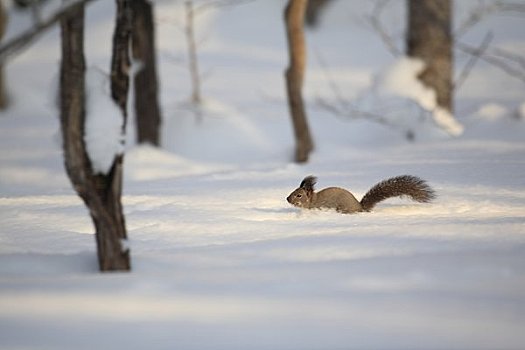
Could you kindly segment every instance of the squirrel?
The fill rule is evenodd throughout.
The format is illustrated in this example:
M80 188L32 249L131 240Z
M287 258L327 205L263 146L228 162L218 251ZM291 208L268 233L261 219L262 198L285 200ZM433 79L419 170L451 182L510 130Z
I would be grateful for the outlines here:
M364 196L361 201L357 200L352 193L342 188L336 187L329 187L317 192L314 191L314 186L317 182L317 178L313 176L308 176L304 178L299 187L292 192L286 199L292 206L308 209L330 208L344 214L360 212L370 212L376 204L391 197L406 196L415 201L423 203L429 202L436 197L435 191L423 180L418 177L410 175L403 175L390 178L382 181L373 186Z

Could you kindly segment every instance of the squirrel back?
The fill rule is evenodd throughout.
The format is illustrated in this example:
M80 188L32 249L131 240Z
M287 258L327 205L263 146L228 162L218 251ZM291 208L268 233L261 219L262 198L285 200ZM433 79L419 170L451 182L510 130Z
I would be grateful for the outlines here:
M359 203L352 193L342 188L336 187L329 187L315 193L314 187L316 182L316 177L312 176L308 176L301 182L300 186L287 197L287 201L294 206L308 209L321 208L331 208L343 213L352 213L364 211L369 211L378 203L388 198L402 196L406 196L415 201L424 203L429 202L435 198L435 192L425 181L415 176L407 175L402 175L382 181L372 187L365 195Z

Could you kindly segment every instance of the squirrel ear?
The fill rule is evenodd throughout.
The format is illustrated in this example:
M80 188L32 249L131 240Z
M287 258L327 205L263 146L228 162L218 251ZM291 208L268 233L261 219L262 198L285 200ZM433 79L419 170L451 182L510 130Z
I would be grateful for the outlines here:
M313 176L306 176L308 177L304 178L300 185L300 188L302 188L306 190L307 191L314 191L314 185L316 184L317 180L317 178Z

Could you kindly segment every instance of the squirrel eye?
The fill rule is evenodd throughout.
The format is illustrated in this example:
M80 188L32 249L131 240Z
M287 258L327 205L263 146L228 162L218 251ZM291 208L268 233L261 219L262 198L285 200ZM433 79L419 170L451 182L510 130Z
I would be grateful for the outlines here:
M303 196L300 194L298 194L297 197L300 198Z

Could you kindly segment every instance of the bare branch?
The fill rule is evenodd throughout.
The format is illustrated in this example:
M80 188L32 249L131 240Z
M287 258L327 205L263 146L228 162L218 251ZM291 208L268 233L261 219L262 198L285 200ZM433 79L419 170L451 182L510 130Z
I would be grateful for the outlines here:
M393 122L381 115L374 113L357 109L350 103L346 100L344 105L338 105L330 102L325 99L318 97L316 101L317 106L344 120L366 120L386 126L395 130L400 130L409 141L413 141L415 137L413 130L402 126Z
M15 55L28 46L42 34L46 30L53 26L72 11L80 6L82 6L94 0L79 0L69 5L62 8L62 9L46 20L42 20L35 26L24 33L9 41L0 46L0 64L2 64L11 56Z
M454 83L452 88L454 92L455 91L459 90L459 89L467 78L477 62L480 58L484 54L493 38L492 32L489 32L484 38L480 46L476 50L477 54L473 54L470 59L462 70L460 74Z
M329 72L328 65L325 60L320 51L316 49L314 51L318 62L321 67L326 80L330 89L335 97L338 104L342 106L346 106L347 100L343 97L343 93Z
M512 77L519 79L525 83L525 71L516 68L509 64L504 58L484 53L478 48L473 47L467 44L457 42L456 47L460 50L468 54L472 55L479 56L479 58L503 71Z
M472 11L468 17L459 25L454 34L456 38L459 38L467 32L474 26L483 20L490 15L498 13L508 13L513 14L518 13L525 14L525 4L521 3L508 2L504 1L497 1L486 4L487 3L482 3Z
M493 48L491 51L493 55L499 56L515 63L519 65L523 69L525 70L525 57L518 55L503 49L497 48Z
M394 57L398 57L402 54L401 50L397 48L393 39L387 32L383 26L381 19L381 14L387 4L388 4L389 0L381 0L376 2L371 14L367 18L372 27L378 34L380 38L385 45L389 51Z
M329 86L335 98L335 102L330 102L326 99L321 97L316 97L316 105L332 114L345 120L354 119L352 120L361 119L368 120L377 123L396 129L402 129L410 140L412 137L412 132L392 122L388 119L378 114L357 109L348 99L344 97L342 91L333 78L329 73L328 66L325 61L320 52L316 50L316 57L321 67Z

